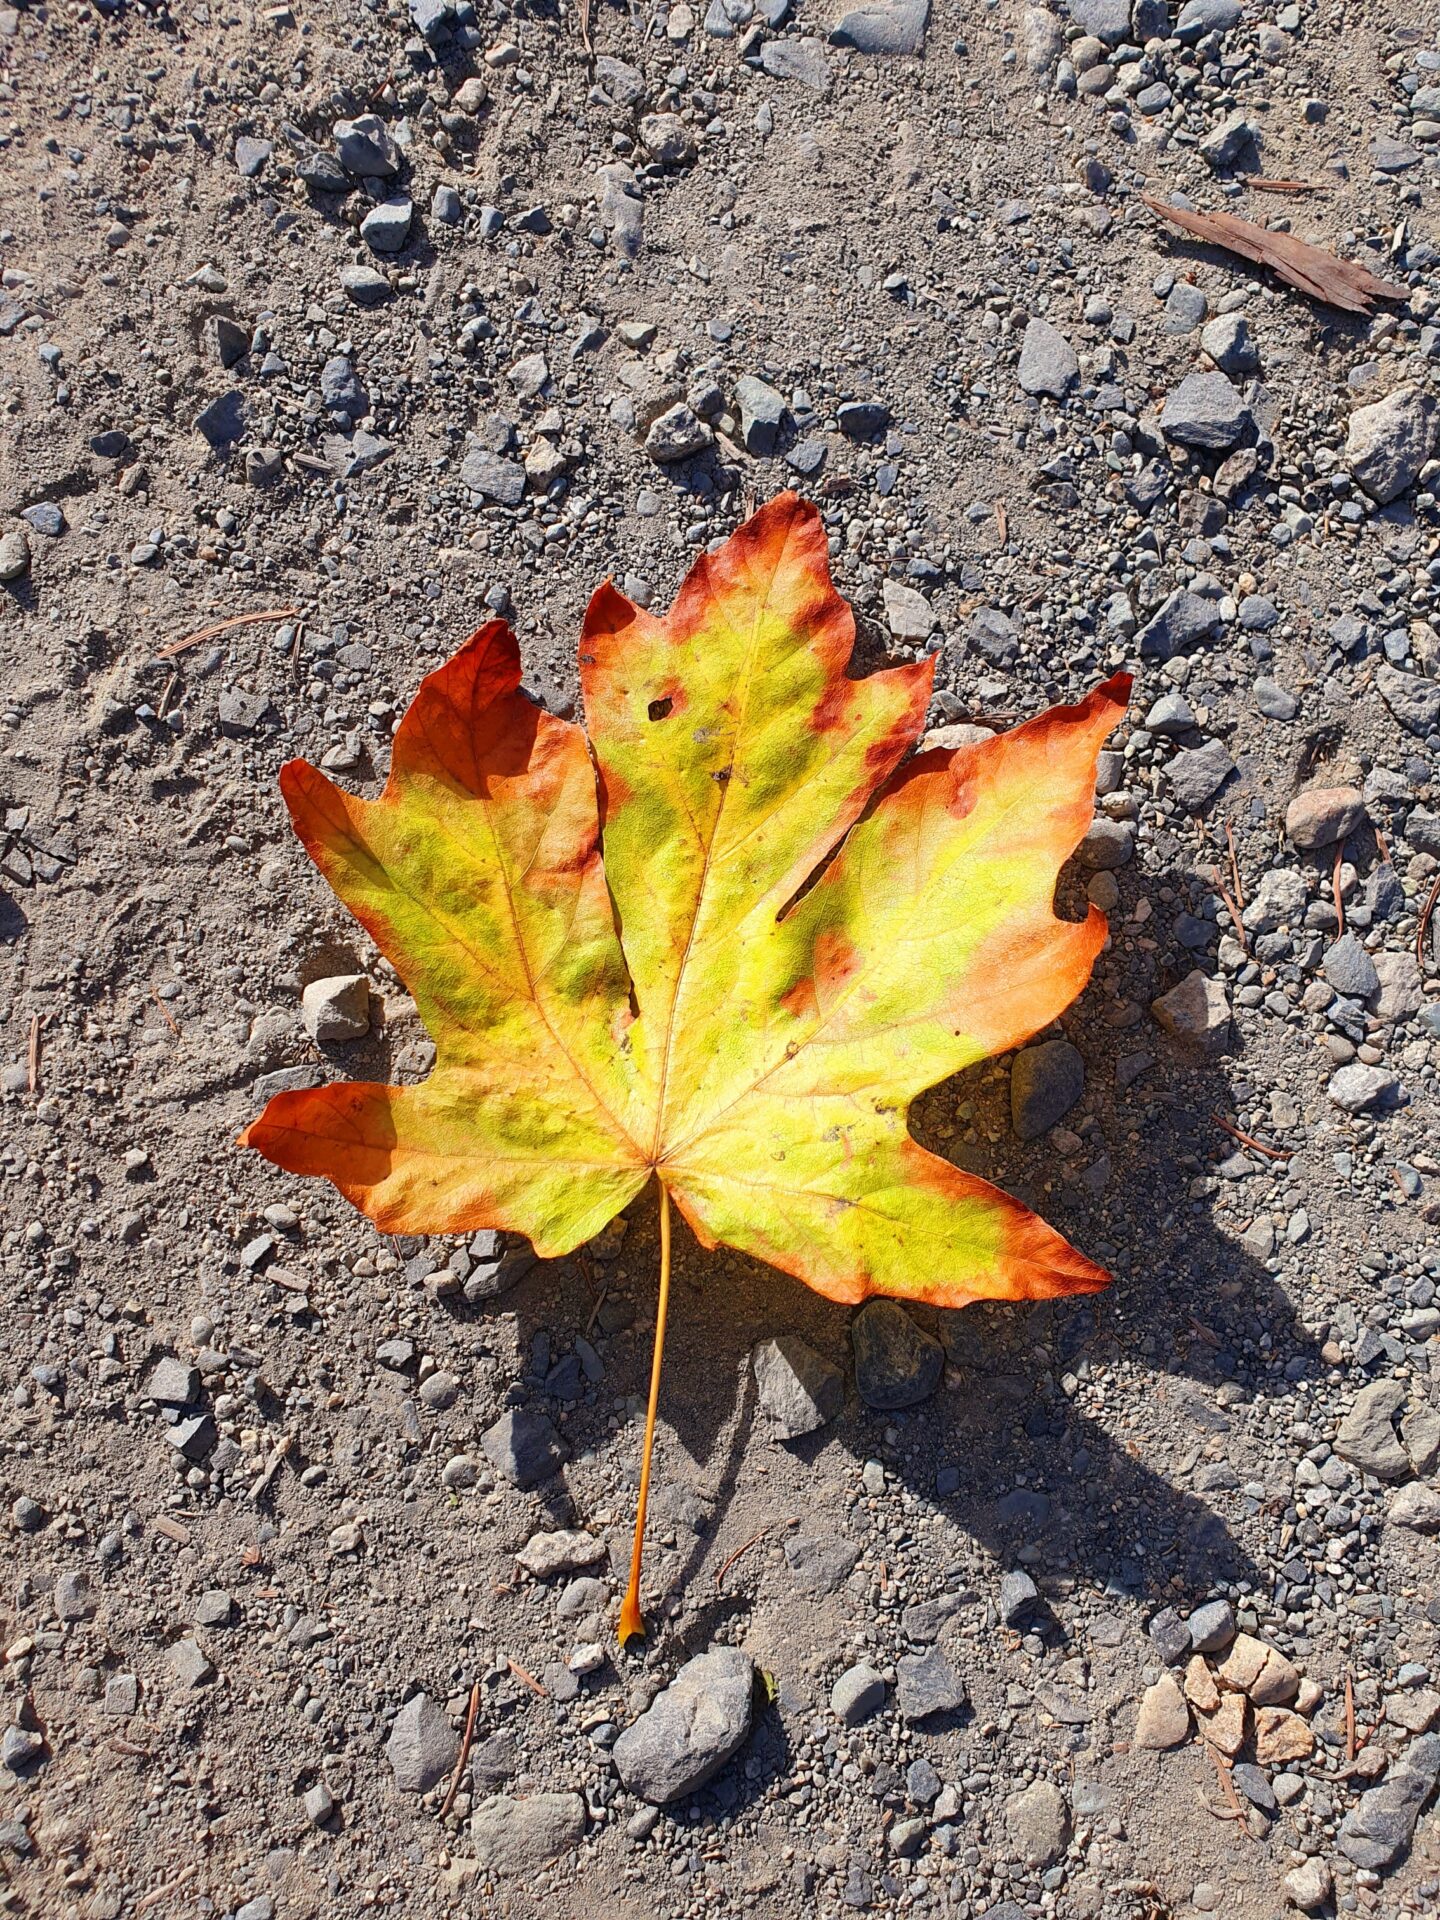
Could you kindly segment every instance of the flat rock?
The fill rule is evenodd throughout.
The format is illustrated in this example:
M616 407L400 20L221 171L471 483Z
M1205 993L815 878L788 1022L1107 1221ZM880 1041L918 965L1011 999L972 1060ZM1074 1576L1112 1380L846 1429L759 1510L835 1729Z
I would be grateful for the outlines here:
M389 255L400 252L406 244L413 219L413 203L406 195L391 195L367 211L360 225L361 237L372 252Z
M1173 755L1165 769L1167 779L1178 801L1188 812L1197 813L1221 790L1235 769L1235 763L1223 742L1212 740L1197 748L1181 750Z
M508 1878L532 1872L576 1847L584 1835L586 1823L585 1802L578 1793L539 1793L516 1799L500 1793L481 1802L472 1815L469 1832L482 1873Z
M1348 837L1366 817L1365 801L1360 791L1347 785L1307 789L1295 795L1287 807L1285 825L1286 835L1297 848L1306 851L1328 847Z
M496 1470L522 1490L538 1485L555 1473L567 1455L550 1420L541 1414L523 1409L505 1411L481 1437L482 1448Z
M361 264L348 264L340 269L339 284L346 297L358 306L369 308L380 305L391 297L392 290L388 280L374 268Z
M603 1540L581 1530L563 1529L551 1532L534 1534L516 1556L520 1565L538 1579L548 1580L598 1564L607 1558Z
M1396 1078L1378 1067L1356 1062L1340 1067L1328 1082L1327 1093L1332 1102L1348 1113L1356 1114L1371 1108L1388 1108L1397 1104L1401 1086Z
M1406 1402L1406 1387L1396 1379L1382 1379L1360 1389L1335 1434L1334 1449L1341 1457L1381 1480L1396 1481L1406 1478L1411 1471L1411 1462L1393 1424Z
M644 445L646 453L658 464L671 464L692 457L711 445L713 437L710 427L697 416L687 403L679 402L662 412L651 424L645 436Z
M302 1016L306 1031L317 1044L341 1043L364 1037L370 1029L369 982L364 973L326 977L309 983L302 992Z
M1069 1844L1071 1832L1070 1812L1064 1795L1051 1781L1041 1779L1007 1801L1005 1816L1007 1825L1020 1857L1028 1867L1038 1870L1048 1868L1063 1856Z
M1186 0L1175 21L1175 36L1190 45L1213 32L1225 32L1240 22L1243 12L1242 0Z
M1023 337L1018 370L1019 385L1029 395L1047 395L1057 399L1063 398L1078 376L1079 366L1077 355L1062 333L1048 321L1037 317L1029 320Z
M766 39L760 51L761 66L769 76L793 82L813 92L824 93L829 90L832 76L823 45L817 38L803 37L798 39L782 38Z
M524 464L503 458L485 448L473 448L465 455L460 472L461 483L475 493L502 506L517 507L525 496L526 476Z
M917 589L886 578L882 585L882 601L887 625L894 639L917 644L926 640L936 624L933 610L926 596Z
M787 1334L758 1344L752 1352L751 1363L760 1406L780 1439L795 1439L819 1429L840 1414L844 1400L844 1380L840 1369L822 1357L797 1335Z
M1339 1849L1358 1867L1382 1873L1397 1863L1408 1850L1420 1811L1440 1780L1440 1735L1426 1734L1411 1743L1398 1767L1393 1767L1384 1782L1361 1795L1358 1805L1345 1816L1338 1833Z
M1019 1140L1035 1140L1055 1126L1084 1094L1085 1068L1083 1057L1068 1040L1056 1039L1023 1049L1016 1056L1011 1070L1010 1091L1012 1128Z
M1131 0L1066 0L1066 10L1082 34L1091 35L1109 45L1116 45L1129 39L1131 24Z
M928 1397L939 1384L945 1356L940 1343L922 1329L900 1304L890 1299L874 1299L863 1305L851 1325L857 1388L866 1404L879 1410L893 1410L913 1405Z
M1173 1675L1167 1673L1147 1689L1142 1698L1132 1741L1133 1746L1147 1750L1166 1750L1181 1745L1190 1733L1189 1710L1180 1687Z
M611 1751L615 1766L626 1788L654 1805L666 1805L703 1785L724 1765L746 1738L751 1722L754 1675L750 1656L733 1647L717 1647L688 1661L648 1709L618 1736Z
M1391 1525L1422 1534L1432 1535L1440 1532L1440 1492L1419 1480L1399 1489L1391 1496L1387 1506L1386 1518Z
M364 114L353 119L337 121L333 131L336 155L345 171L358 178L389 178L398 171L400 162L399 150L391 134L376 114Z
M832 29L829 36L831 43L870 55L916 55L922 50L930 9L929 0L872 0L867 4L846 12Z
M1250 422L1250 412L1240 392L1223 373L1190 373L1167 398L1161 411L1159 425L1166 438L1203 450L1225 451L1237 445Z
M768 457L776 451L786 412L785 400L777 390L756 376L746 374L740 377L735 384L735 399L740 415L741 439L747 451L757 457Z
M824 1534L791 1534L785 1539L784 1550L786 1560L801 1589L819 1598L835 1592L855 1568L861 1553L860 1544L844 1535L832 1532Z
M1380 401L1356 409L1350 417L1344 460L1358 483L1379 506L1395 500L1415 483L1424 464L1433 456L1440 433L1440 404L1434 396L1404 385Z
M1440 729L1440 681L1425 679L1415 674L1404 672L1383 661L1375 670L1375 685L1401 727L1423 738Z
M246 427L246 415L244 395L238 390L231 390L208 403L194 419L195 430L217 451L222 450L243 437Z
M1217 631L1221 623L1218 600L1184 588L1177 588L1171 592L1158 611L1141 629L1137 637L1137 646L1141 659L1166 662L1178 655L1189 653L1205 639Z
M405 1702L397 1713L385 1750L398 1787L402 1792L426 1793L452 1772L458 1752L458 1738L443 1708L422 1691Z
M1321 969L1326 980L1337 992L1350 998L1368 1000L1379 991L1379 977L1371 957L1353 931L1347 931L1326 950Z
M1152 1002L1151 1011L1158 1023L1176 1039L1207 1057L1214 1057L1224 1052L1229 1043L1231 1028L1231 1010L1223 984L1195 968L1169 991Z
M897 1682L896 1697L901 1716L908 1723L918 1723L939 1714L953 1712L966 1705L967 1696L964 1684L946 1655L937 1647L931 1647L923 1653L903 1656L896 1663Z
M22 577L28 572L32 560L26 535L18 529L10 529L0 536L0 584L9 584Z

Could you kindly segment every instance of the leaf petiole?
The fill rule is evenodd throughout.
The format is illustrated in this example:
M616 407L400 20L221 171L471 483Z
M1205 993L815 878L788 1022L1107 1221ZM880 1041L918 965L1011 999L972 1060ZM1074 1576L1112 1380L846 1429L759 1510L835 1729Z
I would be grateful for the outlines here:
M660 1183L660 1277L651 1374L629 1582L618 1623L618 1638L622 1648L634 1637L644 1637L645 1630L639 1596L653 1444L667 1319L671 1258L671 1239L668 1191L662 1179Z

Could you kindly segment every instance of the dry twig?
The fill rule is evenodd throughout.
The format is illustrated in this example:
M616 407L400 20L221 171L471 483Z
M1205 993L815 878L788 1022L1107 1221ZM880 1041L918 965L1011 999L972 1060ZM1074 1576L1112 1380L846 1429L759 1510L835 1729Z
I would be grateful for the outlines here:
M242 626L260 623L278 623L300 617L299 608L289 607L272 611L247 613L233 616L198 630L158 651L156 657L162 659L171 658L205 641Z
M1286 1160L1293 1156L1293 1150L1282 1149L1269 1145L1246 1133L1217 1113L1212 1113L1212 1119L1222 1130L1242 1144L1268 1158Z
M1294 195L1312 193L1329 193L1335 190L1333 184L1282 178L1249 177L1244 182L1250 189L1265 192Z
M1425 967L1424 952L1425 937L1438 900L1440 900L1440 874L1437 874L1423 909L1417 926L1415 952L1418 966L1423 973Z
M1358 1750L1357 1743L1355 1705L1353 1675L1347 1670L1345 1677L1345 1719L1346 1759L1347 1765L1353 1765Z
M727 1573L740 1557L763 1538L768 1529L763 1528L733 1551L725 1560L717 1571L715 1577L717 1590L722 1588Z
M1337 843L1332 870L1332 890L1334 906L1338 923L1338 934L1344 936L1346 926L1343 899L1340 882L1340 872L1343 854L1343 843Z
M442 1820L449 1813L455 1799L471 1750L481 1694L481 1683L477 1680L472 1687L460 1752L448 1790L440 1810Z
M40 1015L32 1013L29 1037L27 1067L27 1081L29 1093L33 1095L39 1090L40 1049Z
M546 1688L531 1673L512 1657L507 1656L507 1666L512 1675L520 1680L540 1698L548 1697Z

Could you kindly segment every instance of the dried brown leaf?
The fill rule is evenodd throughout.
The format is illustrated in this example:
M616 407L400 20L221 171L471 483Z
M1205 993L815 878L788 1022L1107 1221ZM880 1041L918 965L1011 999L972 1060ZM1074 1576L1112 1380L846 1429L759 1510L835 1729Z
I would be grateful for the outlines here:
M1375 300L1409 300L1409 288L1377 278L1363 265L1343 259L1327 250L1284 232L1275 232L1225 212L1208 213L1174 207L1145 194L1140 198L1152 212L1198 238L1272 269L1282 281L1321 303L1352 312L1371 313Z

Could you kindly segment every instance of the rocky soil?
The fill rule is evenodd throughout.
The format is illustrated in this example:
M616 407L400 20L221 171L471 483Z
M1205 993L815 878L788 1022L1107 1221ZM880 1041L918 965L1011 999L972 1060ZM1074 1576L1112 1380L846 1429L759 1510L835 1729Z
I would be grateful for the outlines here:
M36 1916L516 1915L889 1914L1007 1920L1423 1912L1440 1890L1440 914L1440 172L1440 38L1427 8L1265 0L950 0L729 0L661 5L58 0L0 10L0 1663L0 1909ZM1112 941L1063 1026L918 1103L926 1144L1017 1190L1116 1276L1109 1294L1066 1306L846 1314L771 1271L680 1238L648 1564L653 1642L628 1658L613 1643L635 1491L657 1261L653 1202L560 1264L499 1243L397 1241L233 1146L270 1091L330 1077L421 1076L431 1055L411 1002L289 837L275 774L297 752L371 790L418 678L487 615L514 610L535 697L571 713L579 614L600 579L663 608L692 557L786 484L822 503L862 667L936 652L935 727L1006 724L1130 664L1140 679L1062 899L1110 911ZM1398 284L1371 316L1335 312L1155 220L1139 194L1285 226Z

